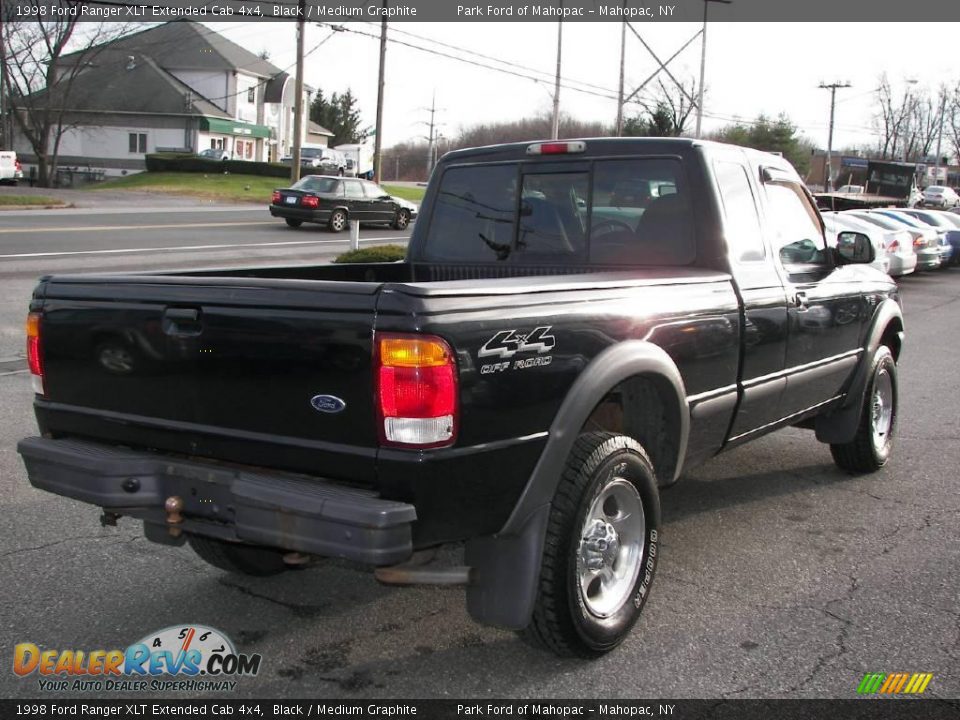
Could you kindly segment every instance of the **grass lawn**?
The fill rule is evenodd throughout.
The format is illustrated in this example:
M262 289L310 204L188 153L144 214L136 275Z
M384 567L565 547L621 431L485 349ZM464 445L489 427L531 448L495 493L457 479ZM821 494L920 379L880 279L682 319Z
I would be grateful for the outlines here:
M401 186L383 183L382 187L392 195L420 204L425 193L425 187L421 186Z
M64 204L62 200L54 197L38 195L0 195L0 206L16 206L37 205L41 206L52 205L60 205Z
M276 188L289 187L289 179L251 175L162 172L145 172L92 185L86 188L93 192L108 192L114 190L132 190L187 195L221 201L269 203L272 191Z

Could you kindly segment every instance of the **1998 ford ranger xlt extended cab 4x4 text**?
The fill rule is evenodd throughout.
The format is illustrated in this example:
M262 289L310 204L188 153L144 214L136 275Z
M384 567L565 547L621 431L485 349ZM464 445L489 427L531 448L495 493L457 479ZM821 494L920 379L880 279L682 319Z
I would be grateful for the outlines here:
M794 170L781 157L727 145L680 139L589 139L504 145L452 152L444 157L431 178L405 263L251 269L169 274L42 277L29 307L28 346L40 435L18 444L33 486L102 507L105 523L124 515L142 520L149 540L176 545L188 542L203 559L226 570L268 575L310 555L344 558L372 566L385 583L462 582L470 615L480 622L511 628L559 654L592 657L612 649L626 636L647 600L659 558L660 488L676 481L685 468L788 424L813 429L840 467L854 473L876 471L889 456L897 411L897 361L904 338L898 288L870 266L873 251L867 236L845 232L828 248L817 207ZM413 562L415 551L465 541L464 566L438 567Z

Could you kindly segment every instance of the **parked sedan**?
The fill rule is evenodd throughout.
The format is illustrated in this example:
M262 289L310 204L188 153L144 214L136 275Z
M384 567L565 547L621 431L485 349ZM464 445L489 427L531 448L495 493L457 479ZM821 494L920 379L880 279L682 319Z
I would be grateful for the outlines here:
M950 254L949 265L960 265L960 215L945 211L921 209L907 209L905 213L941 230L944 234L943 240L950 245Z
M924 207L933 207L946 208L957 207L960 203L960 197L952 188L944 186L934 185L924 189L922 203Z
M352 219L362 223L377 223L388 224L401 231L408 226L413 213L376 184L365 180L329 176L307 175L289 188L274 190L269 210L272 216L284 218L288 226L298 228L305 222L326 224L331 231L339 232L345 229Z
M917 257L913 247L913 237L906 229L898 230L887 230L865 220L860 219L847 212L825 213L824 220L829 216L834 217L840 229L862 232L872 237L871 233L880 233L889 264L888 274L892 277L900 277L914 272L917 265Z
M199 152L198 156L202 158L221 161L227 160L231 157L226 150L218 148L208 148Z
M929 237L931 230L934 234L934 241L941 260L938 267L943 268L949 265L953 250L951 245L946 237L948 229L927 222L911 215L904 209L895 209L891 208L874 211L906 224L925 233Z
M899 220L879 212L863 210L845 211L852 216L874 224L887 230L907 230L913 238L913 248L917 257L917 270L930 270L939 268L941 262L938 237L936 231L931 228L922 230L904 220Z
M850 226L850 221L841 217L836 213L824 213L823 218L826 231L826 241L830 247L837 247L839 233L847 231L861 232L869 238L874 251L874 260L869 265L884 273L890 273L890 259L887 254L883 238L883 231L875 226L869 226L866 230Z

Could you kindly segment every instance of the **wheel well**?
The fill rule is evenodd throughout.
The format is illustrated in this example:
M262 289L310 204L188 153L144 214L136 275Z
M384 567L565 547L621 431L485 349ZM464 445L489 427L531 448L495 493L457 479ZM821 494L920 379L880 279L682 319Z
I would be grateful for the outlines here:
M681 427L678 403L675 392L669 382L655 375L640 375L622 382L608 392L594 408L584 424L582 431L603 430L629 436L638 441L649 455L661 484L669 484L672 480L677 466Z
M899 319L895 318L886 327L881 337L880 344L888 346L891 349L895 362L898 362L901 350L901 341L899 333L903 332L903 327L902 323Z

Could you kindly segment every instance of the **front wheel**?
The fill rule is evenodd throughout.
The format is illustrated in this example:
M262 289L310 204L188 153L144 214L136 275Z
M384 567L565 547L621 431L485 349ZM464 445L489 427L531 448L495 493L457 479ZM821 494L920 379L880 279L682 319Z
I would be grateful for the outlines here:
M409 224L410 220L410 212L404 209L400 209L397 213L392 225L395 230L405 230Z
M850 443L831 444L831 453L836 465L847 472L857 474L875 472L886 463L892 450L894 432L896 427L898 399L897 367L889 346L880 345L876 350L871 361L870 380L867 389L856 434Z
M635 624L648 598L657 562L660 521L660 507L655 471L644 449L632 438L608 433L581 434L571 452L552 503L543 553L537 599L531 622L520 634L526 640L562 656L596 658L619 645Z
M328 225L329 229L333 232L341 232L346 228L348 220L346 212L341 209L334 210L330 217Z

